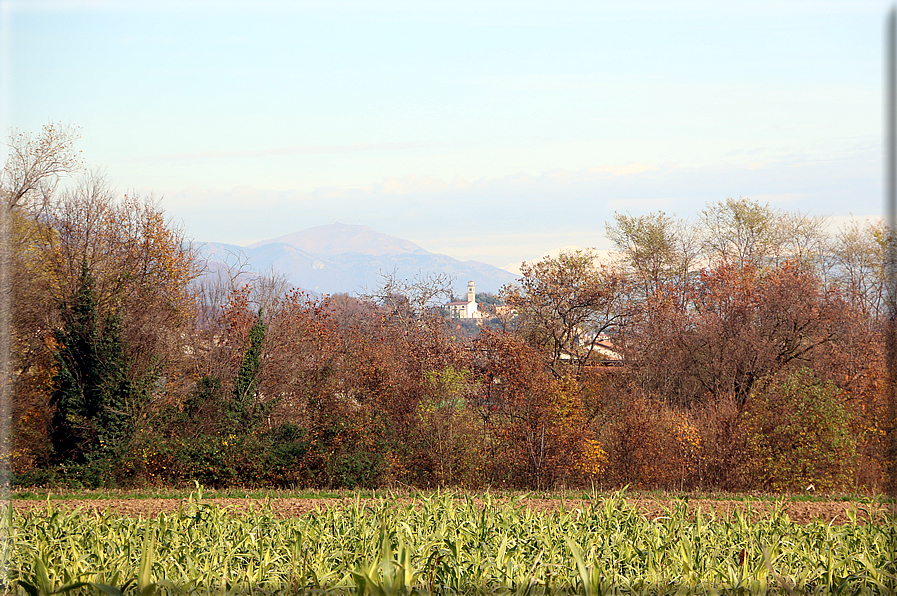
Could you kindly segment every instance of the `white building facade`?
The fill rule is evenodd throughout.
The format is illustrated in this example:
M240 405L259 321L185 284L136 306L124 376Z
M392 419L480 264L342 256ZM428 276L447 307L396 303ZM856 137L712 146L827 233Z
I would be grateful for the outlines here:
M474 281L470 280L468 284L466 298L466 300L451 302L447 303L445 306L452 318L467 319L471 319L480 318L481 315L478 310L475 295L476 295Z

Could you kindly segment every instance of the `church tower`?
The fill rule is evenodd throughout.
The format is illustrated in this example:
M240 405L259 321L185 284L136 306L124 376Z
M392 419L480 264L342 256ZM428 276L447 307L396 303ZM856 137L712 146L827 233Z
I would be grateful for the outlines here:
M467 293L467 302L475 304L476 300L475 299L475 290L474 281L472 280L468 282ZM472 312L475 310L475 306L473 306L468 310Z

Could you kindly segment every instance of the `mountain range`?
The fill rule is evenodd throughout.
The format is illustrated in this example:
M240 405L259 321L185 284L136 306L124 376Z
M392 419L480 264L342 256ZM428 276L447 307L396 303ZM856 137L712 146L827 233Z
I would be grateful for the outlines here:
M310 228L275 238L254 243L246 247L214 242L204 243L200 249L211 270L220 269L224 263L240 258L248 259L248 266L254 273L264 273L272 270L284 274L293 285L318 294L355 293L377 287L381 281L380 273L395 273L399 278L410 279L420 273L446 273L454 277L456 292L463 292L469 280L475 281L477 291L496 293L505 284L518 278L510 272L488 264L471 260L461 261L446 255L430 252L410 241L380 233L366 226L334 223L329 225Z

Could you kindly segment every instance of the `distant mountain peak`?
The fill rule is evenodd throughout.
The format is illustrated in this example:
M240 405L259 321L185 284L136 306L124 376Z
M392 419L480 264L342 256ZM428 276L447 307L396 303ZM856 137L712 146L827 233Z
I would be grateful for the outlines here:
M311 254L328 257L352 253L376 256L392 254L430 254L426 250L410 241L380 233L367 226L335 222L331 224L309 228L279 237L254 243L247 248L255 249L270 244L285 244Z
M330 294L342 292L356 292L375 287L383 281L381 272L394 272L399 278L410 279L422 272L445 273L457 280L475 280L477 289L493 293L514 279L511 274L491 265L474 261L460 261L446 255L430 252L410 241L380 233L367 226L334 223L329 225L314 227L276 238L262 241L243 247L211 242L203 245L202 251L206 259L213 261L227 261L228 255L244 255L253 271L260 272L272 270L285 274L293 285L320 294Z

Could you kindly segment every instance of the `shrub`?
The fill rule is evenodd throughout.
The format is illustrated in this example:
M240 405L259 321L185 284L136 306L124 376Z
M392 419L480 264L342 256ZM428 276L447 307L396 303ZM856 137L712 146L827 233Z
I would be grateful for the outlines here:
M812 484L817 490L827 490L847 487L851 482L852 468L857 452L857 440L850 431L852 419L844 394L833 383L820 381L811 370L804 368L785 376L767 380L749 401L740 421L741 430L749 460L747 465L760 488L776 491L801 490Z
M692 484L698 475L705 456L702 436L688 412L672 408L661 401L647 397L634 396L628 401L625 408L614 411L608 420L602 434L609 456L608 479L617 484L630 484L639 488L675 488L680 489Z

